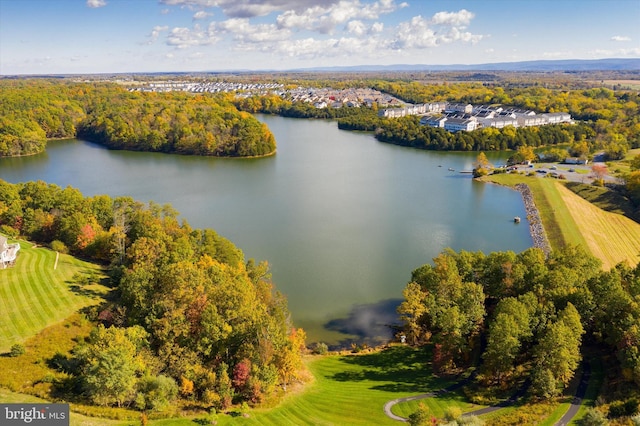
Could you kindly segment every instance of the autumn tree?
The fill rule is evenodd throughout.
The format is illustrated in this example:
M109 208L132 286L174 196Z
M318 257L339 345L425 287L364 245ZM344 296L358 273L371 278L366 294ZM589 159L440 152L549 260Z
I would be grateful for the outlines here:
M489 170L492 166L488 160L484 152L480 152L478 155L474 164L474 168L473 173L474 177L480 177L488 174Z

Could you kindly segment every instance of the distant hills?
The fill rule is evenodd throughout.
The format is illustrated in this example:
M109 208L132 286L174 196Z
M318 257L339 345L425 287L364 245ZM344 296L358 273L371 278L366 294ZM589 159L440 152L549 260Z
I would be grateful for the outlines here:
M320 67L291 70L292 71L362 72L371 71L532 71L539 72L562 71L640 71L640 58L612 58L608 59L588 60L542 60L515 62L508 62L477 64L426 65L426 64L367 65L354 66Z

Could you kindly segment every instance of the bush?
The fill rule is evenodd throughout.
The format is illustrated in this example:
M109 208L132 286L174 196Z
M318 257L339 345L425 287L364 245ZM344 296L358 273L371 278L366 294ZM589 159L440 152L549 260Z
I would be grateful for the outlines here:
M462 413L462 411L459 407L455 406L453 407L447 407L444 412L445 419L450 422L456 420L461 417Z
M10 226L6 225L1 225L0 228L0 233L14 238L18 236L20 232L16 229Z
M633 398L626 401L615 401L610 404L609 409L609 418L628 417L633 416L638 413L638 406L639 404L637 399Z
M10 356L13 357L17 357L26 353L26 350L24 345L20 344L14 344L10 349Z
M315 344L312 351L313 354L321 355L325 355L328 351L328 347L325 343L321 342L317 342L319 343L315 343Z
M456 423L460 426L481 426L485 425L485 421L480 418L473 415L466 415L468 416L463 416L458 418Z
M55 240L51 242L51 248L52 250L63 254L67 254L68 253L68 249L64 243L58 240Z
M432 425L432 417L429 411L429 409L424 403L420 403L417 411L413 413L408 417L408 421L409 425L414 426L425 426Z
M583 418L580 423L581 426L603 426L609 423L605 415L600 411L594 408L589 408L586 412Z

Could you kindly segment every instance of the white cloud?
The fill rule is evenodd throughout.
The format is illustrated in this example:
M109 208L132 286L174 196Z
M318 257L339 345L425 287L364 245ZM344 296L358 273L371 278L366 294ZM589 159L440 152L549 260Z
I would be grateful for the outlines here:
M346 26L346 30L350 33L359 36L361 36L365 34L367 30L365 25L362 21L358 20L353 20L355 21L349 21Z
M226 16L237 18L247 18L259 16L265 16L273 12L277 12L291 10L304 10L315 5L321 6L335 3L339 0L160 0L161 4L183 6L194 8L210 8L217 7L221 9Z
M107 5L107 2L104 0L87 0L86 5L91 8L98 8L103 7Z
M317 5L305 9L300 11L294 9L285 11L277 17L277 24L282 27L291 29L315 31L325 34L330 34L334 32L337 26L342 25L350 21L354 21L363 19L368 20L378 19L381 15L391 13L395 11L399 8L406 7L406 3L397 5L394 0L380 0L370 4L363 4L358 0L340 0L339 2L325 6Z
M177 27L169 31L167 27L155 27L150 36L153 42L162 31L168 31L166 43L179 49L209 45L222 41L231 43L232 49L239 51L255 51L306 59L320 57L336 57L357 55L367 58L380 57L394 53L406 54L457 42L475 44L485 36L473 33L467 29L475 17L474 13L466 10L439 12L428 18L419 15L393 26L388 27L378 20L382 15L391 13L408 5L392 0L378 0L368 3L358 0L329 0L312 2L308 0L270 0L264 1L246 0L161 0L164 4L186 7L221 7L227 16L240 10L257 12L257 7L281 10L286 7L292 7L283 11L270 24L261 19L259 24L249 17L234 16L222 21L213 21L205 29L196 24L191 28ZM207 18L209 12L200 9L194 15L194 20Z
M627 36L623 36L617 35L612 37L611 36L611 40L617 42L624 42L631 41L631 38Z
M152 30L150 34L148 36L150 39L147 44L151 44L155 42L158 38L161 33L161 32L168 31L169 27L167 26L155 26Z
M274 24L262 24L254 25L250 24L249 20L245 18L233 18L226 21L211 24L209 28L211 33L216 35L227 34L232 35L233 39L241 43L256 43L275 42L288 39L291 35L289 30L279 28Z
M205 19L208 17L213 15L214 14L203 11L197 11L193 16L193 20L198 20Z
M209 45L215 43L219 39L209 31L202 30L199 25L195 25L192 29L181 27L177 27L172 29L167 37L167 44L175 47L179 49L183 49L194 46Z
M438 12L430 19L426 19L419 15L414 17L409 21L402 22L398 25L391 43L394 49L422 49L435 47L439 45L453 43L458 41L462 42L475 44L481 40L484 36L473 34L464 30L474 15L466 10L463 10L457 13L443 12Z
M465 27L469 25L471 21L475 16L472 12L467 11L465 8L457 12L439 12L433 15L431 22L437 25L449 25L457 27Z

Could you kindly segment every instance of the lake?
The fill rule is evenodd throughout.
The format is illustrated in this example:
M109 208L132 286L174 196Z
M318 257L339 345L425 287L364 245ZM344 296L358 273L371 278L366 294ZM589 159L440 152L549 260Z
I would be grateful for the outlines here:
M42 180L64 186L78 187L85 195L108 194L112 196L129 195L139 200L171 203L192 226L212 228L242 249L246 257L269 262L277 289L287 296L294 323L307 331L308 342L321 340L331 344L384 333L387 325L396 319L393 313L413 269L428 262L445 248L486 252L501 250L521 251L533 245L520 193L503 187L477 182L457 171L471 169L477 153L428 152L381 143L370 134L338 130L336 122L259 115L275 135L279 147L275 156L258 159L227 159L107 150L89 142L75 140L50 142L46 153L30 157L0 159L0 178L13 183L31 180ZM498 164L505 161L505 153L488 153L488 159ZM513 224L513 216L523 217L522 224Z

